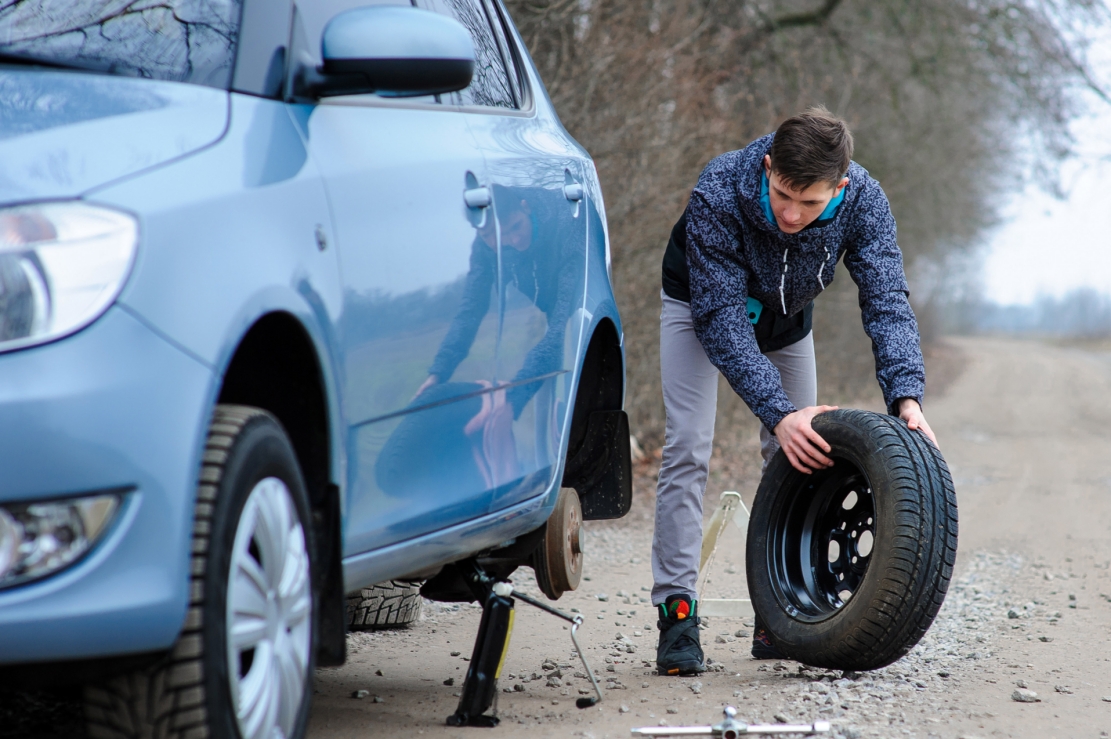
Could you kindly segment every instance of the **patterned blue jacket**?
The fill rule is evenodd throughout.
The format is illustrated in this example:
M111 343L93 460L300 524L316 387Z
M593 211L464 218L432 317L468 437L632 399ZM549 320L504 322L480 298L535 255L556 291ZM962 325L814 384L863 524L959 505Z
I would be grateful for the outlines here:
M761 173L775 134L768 134L740 150L717 156L702 172L687 209L687 248L692 314L695 331L708 357L769 431L796 409L786 396L777 369L759 350L745 305L750 296L787 317L796 314L833 282L837 262L841 257L858 288L864 328L872 342L877 378L890 413L900 398L922 400L925 376L916 320L908 299L909 291L896 238L896 225L881 185L856 163L851 163L843 200L832 218L818 220L797 234L785 234L767 220L760 202Z

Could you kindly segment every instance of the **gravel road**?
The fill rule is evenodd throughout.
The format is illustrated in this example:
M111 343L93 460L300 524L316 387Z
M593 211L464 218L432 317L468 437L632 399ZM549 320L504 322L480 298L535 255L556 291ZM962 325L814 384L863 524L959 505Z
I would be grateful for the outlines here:
M956 479L961 521L957 574L941 613L928 635L906 658L883 670L858 675L811 669L792 662L759 662L749 658L750 622L709 618L701 635L714 670L694 679L655 676L656 619L648 596L654 472L652 462L639 466L634 509L624 520L588 523L586 581L556 605L585 615L584 644L606 695L601 705L580 712L573 701L589 687L563 623L520 603L497 706L503 725L497 729L447 728L443 721L455 709L480 615L477 606L426 603L421 622L401 631L351 634L347 666L319 671L309 735L312 739L418 736L470 739L481 737L627 737L633 726L706 724L718 721L723 704L735 704L741 717L752 722L830 720L839 737L1108 737L1111 721L1111 453L1111 346L1066 346L1018 340L950 339L950 353L963 357L963 370L940 397L927 397L927 412ZM71 737L79 735L76 705L53 696L0 694L0 737ZM742 543L736 534L721 546L705 595L734 598L744 593ZM734 452L742 463L720 464L716 485L737 490L751 503L757 447L752 442ZM513 577L522 590L539 593L529 570ZM716 487L708 496L708 510L716 499Z
M655 676L656 619L648 598L653 470L641 468L633 512L623 521L589 524L586 582L556 605L583 613L587 657L604 687L605 701L593 709L576 710L573 700L589 686L563 624L553 618L520 604L497 706L504 724L494 730L447 728L443 722L456 706L480 613L478 607L427 604L421 622L404 631L351 635L349 664L320 672L310 732L312 739L381 736L477 737L482 736L625 737L634 726L716 723L723 704L735 704L741 717L752 722L829 720L840 737L1106 737L1111 729L1111 650L1106 646L1111 620L1111 435L1111 347L1071 347L1016 340L949 340L966 365L942 396L928 399L927 411L956 480L962 521L957 576L932 631L906 658L882 670L858 675L811 669L792 662L758 662L748 656L750 622L707 618L702 641L715 669L696 679ZM742 547L736 536L719 552L706 596L735 597L744 591ZM730 485L751 501L756 479L742 478ZM523 571L514 577L516 586L536 594L534 581ZM736 453L756 457L754 444Z

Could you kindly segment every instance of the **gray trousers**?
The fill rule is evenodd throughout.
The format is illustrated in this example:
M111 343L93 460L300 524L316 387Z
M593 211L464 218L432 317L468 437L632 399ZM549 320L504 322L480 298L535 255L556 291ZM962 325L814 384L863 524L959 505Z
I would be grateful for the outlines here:
M703 500L712 448L719 371L708 359L694 331L689 304L662 295L660 347L662 383L666 415L665 440L657 488L656 515L652 551L653 584L652 599L654 604L663 603L670 594L682 594L695 599L702 540ZM797 409L816 405L817 392L814 347L812 333L796 343L765 355L779 370L784 391ZM761 425L761 453L765 466L779 448L776 437Z

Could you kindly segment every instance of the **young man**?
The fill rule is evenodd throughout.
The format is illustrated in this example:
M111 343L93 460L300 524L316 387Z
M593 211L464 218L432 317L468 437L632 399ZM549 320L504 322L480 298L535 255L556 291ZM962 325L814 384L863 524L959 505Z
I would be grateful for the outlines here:
M894 220L881 186L851 159L854 142L846 124L819 106L785 121L776 132L714 159L703 171L682 217L673 229L664 258L661 327L661 363L667 432L658 484L653 554L653 602L658 606L660 635L657 659L659 674L691 674L704 670L695 596L702 535L702 502L711 454L719 370L761 422L761 451L765 466L780 447L794 467L806 474L832 465L829 445L810 427L813 416L834 408L816 405L816 374L811 323L813 300L832 282L839 258L858 287L864 327L872 342L878 380L890 412L935 439L921 411L924 371L917 326L910 304ZM779 657L767 633L757 624L752 647L755 658Z

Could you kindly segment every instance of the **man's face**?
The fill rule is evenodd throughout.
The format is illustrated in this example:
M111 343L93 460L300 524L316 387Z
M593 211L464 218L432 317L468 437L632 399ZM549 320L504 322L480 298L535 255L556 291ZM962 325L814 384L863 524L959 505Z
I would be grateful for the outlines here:
M529 213L529 209L527 201L521 201L522 210L513 212L506 217L501 225L501 239L503 244L522 252L530 247L532 238L532 223Z
M513 211L499 219L502 245L521 251L528 249L531 244L532 236L532 221L530 215L531 209L527 201L523 200L520 203L520 210ZM491 248L495 247L497 240L497 233L494 219L488 217L477 230L484 243Z
M764 164L769 183L769 194L770 204L780 230L785 233L791 234L799 232L819 217L833 198L837 196L848 183L848 178L843 178L836 187L826 182L819 182L801 190L793 189L776 173L772 171L770 155L765 155Z

